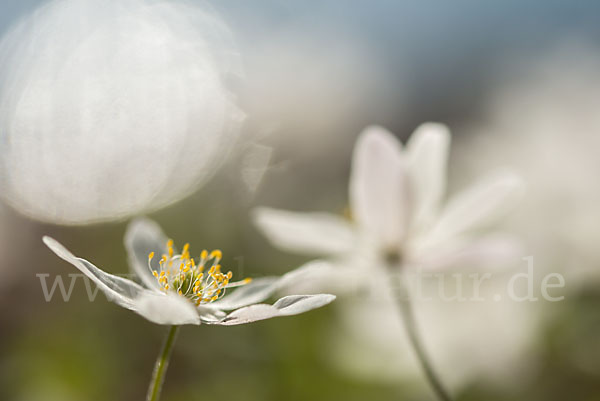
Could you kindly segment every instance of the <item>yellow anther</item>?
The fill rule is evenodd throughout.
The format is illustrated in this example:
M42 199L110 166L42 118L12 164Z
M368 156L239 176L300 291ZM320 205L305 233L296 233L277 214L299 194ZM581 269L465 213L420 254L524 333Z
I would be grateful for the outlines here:
M174 242L172 241L174 240L170 239L167 241L168 255L170 259L172 257L174 252L173 247Z
M183 247L181 254L174 256L173 240L168 240L167 245L167 253L160 258L161 268L156 271L152 270L153 275L157 280L162 291L174 291L181 295L189 298L198 305L215 301L224 295L233 276L231 270L226 273L221 272L222 267L219 263L223 253L219 250L214 250L209 253L206 249L201 252L201 259L197 266L195 260L190 257L189 250L190 246L187 242ZM248 278L231 284L235 287L249 283L252 279ZM211 266L204 267L208 260L212 260ZM153 251L148 256L150 260L155 256Z
M241 281L245 284L246 284L250 283L252 280L252 278L245 278L245 279Z

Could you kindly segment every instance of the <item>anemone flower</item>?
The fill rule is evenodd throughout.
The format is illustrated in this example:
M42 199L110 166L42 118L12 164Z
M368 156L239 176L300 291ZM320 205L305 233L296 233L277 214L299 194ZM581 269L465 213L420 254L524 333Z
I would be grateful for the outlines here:
M519 247L510 235L499 233L480 235L480 230L500 217L516 199L522 186L521 180L513 173L506 171L493 175L442 203L446 185L446 169L450 138L449 130L441 124L427 123L417 128L405 147L390 133L383 128L375 126L367 128L358 138L354 151L349 189L351 220L325 213L299 213L258 207L254 213L255 223L274 245L289 251L331 256L339 264L353 269L349 275L347 270L336 274L335 268L323 271L327 284L349 279L361 283L378 281L369 278L379 272L386 274L404 273L412 268L427 271L443 269L454 265L495 262L513 254ZM408 302L399 302L413 345L434 388L441 399L450 399L434 374L417 338ZM406 298L406 288L396 288L393 297Z
M175 250L173 241L166 238L157 224L147 219L137 219L129 225L125 238L131 270L141 280L141 285L131 280L107 273L86 260L75 256L55 240L47 236L43 238L45 244L62 259L72 264L93 281L115 303L137 313L153 323L172 326L157 364L148 394L148 400L158 400L166 367L178 328L186 324L237 325L282 316L296 315L326 305L334 300L335 296L327 294L286 296L271 305L259 303L269 297L297 273L291 272L282 276L232 281L232 272L223 273L220 263L222 255L220 250L202 251L197 259L191 257L189 244L185 244L180 254Z

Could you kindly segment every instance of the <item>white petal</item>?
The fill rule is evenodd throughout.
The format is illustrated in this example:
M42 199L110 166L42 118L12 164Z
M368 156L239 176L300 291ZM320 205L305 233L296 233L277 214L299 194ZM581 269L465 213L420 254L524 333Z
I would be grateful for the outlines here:
M520 197L523 187L523 182L516 174L505 172L488 178L450 199L438 222L431 232L432 238L438 241L443 241L452 236L471 230L477 229L487 224L492 223L510 209Z
M524 254L524 249L521 242L514 236L506 233L495 232L476 239L464 238L456 238L448 243L435 248L422 250L422 256L416 260L417 267L429 270L440 270L448 268L457 269L498 269L510 267L514 267L515 263L520 263Z
M225 318L217 324L224 325L237 325L282 316L288 316L302 313L327 305L335 299L335 295L325 294L320 294L316 295L297 295L284 297L280 299L273 305L261 304L257 304L238 309L231 313Z
M351 224L342 218L328 213L301 213L265 208L258 208L253 211L253 221L271 243L277 247L288 251L324 255L337 254L347 252L352 248L354 241L354 234Z
M171 292L166 293L146 291L135 299L134 307L134 311L148 320L154 323L164 325L171 325L200 324L200 318L197 310L193 304L183 297Z
M450 140L450 133L447 127L441 124L433 123L425 123L418 127L412 135L406 146L408 167L414 195L413 201L416 224L427 224L437 212L441 200L445 192L447 163Z
M210 307L210 303L206 305L202 305L197 307L197 312L199 316L202 323L212 324L217 323L224 318L227 314L221 310L215 309Z
M320 260L316 260L301 266L287 273L280 277L266 277L255 279L250 283L239 288L217 301L204 305L209 310L231 310L258 303L263 301L273 295L275 292L288 290L292 287L296 288L297 284L302 283L306 285L301 288L310 287L311 284L318 285L320 280L332 280L340 275L340 269L336 268L332 263Z
M278 283L280 288L288 286L300 281L309 281L322 274L329 275L331 271L339 271L339 269L335 267L333 263L322 260L314 260L303 265L285 274L280 278Z
M134 282L130 280L107 273L98 268L88 261L75 256L54 239L44 235L43 241L56 255L73 265L93 281L107 296L110 299L121 306L130 309L135 309L134 303L134 299L142 294L150 291L145 289Z
M230 310L239 308L260 302L270 297L279 287L279 282L282 278L274 277L266 277L255 279L250 283L234 290L231 294L228 294L221 299L206 305L209 308L219 310Z
M151 220L144 218L139 218L129 223L125 236L125 245L131 270L136 274L148 288L158 289L159 285L155 277L153 277L148 264L148 254L155 251L156 255L151 262L152 269L158 271L159 270L159 261L162 254L166 253L166 243L167 239L158 224Z
M360 226L378 238L387 246L397 245L404 238L408 216L409 200L407 190L406 168L402 155L400 142L390 133L381 127L369 127L358 138L354 151L350 184L350 202L353 214Z

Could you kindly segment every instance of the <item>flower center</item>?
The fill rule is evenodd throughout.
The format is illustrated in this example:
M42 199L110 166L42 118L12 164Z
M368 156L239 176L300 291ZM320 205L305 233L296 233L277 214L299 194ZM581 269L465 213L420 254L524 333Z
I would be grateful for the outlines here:
M197 263L194 258L190 258L189 244L185 244L181 254L174 254L173 241L169 240L167 244L167 254L163 254L159 262L159 270L153 270L150 263L154 257L154 251L148 255L148 265L153 275L157 279L160 289L165 292L174 291L199 305L213 302L225 295L227 289L244 285L250 282L250 278L235 282L230 282L233 272L222 273L220 263L223 253L219 250L214 250L210 253L206 250L202 251Z
M395 249L387 249L383 251L383 257L386 264L391 267L396 267L400 265L402 261L402 255L400 251Z

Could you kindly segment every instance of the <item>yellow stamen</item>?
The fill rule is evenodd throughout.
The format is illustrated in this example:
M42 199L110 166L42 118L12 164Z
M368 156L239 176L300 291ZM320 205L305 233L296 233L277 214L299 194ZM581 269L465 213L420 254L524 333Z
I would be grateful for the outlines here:
M157 278L159 288L163 291L174 291L181 296L188 298L197 305L212 302L223 296L233 276L232 272L223 273L221 264L219 263L223 256L221 251L217 249L210 252L202 250L198 264L189 254L190 245L186 243L183 247L180 255L174 255L174 242L170 239L167 243L167 253L162 255L160 262L161 269L157 271L152 270L152 275ZM236 287L249 283L252 280L248 278L231 284ZM150 261L155 256L153 251L148 256Z

